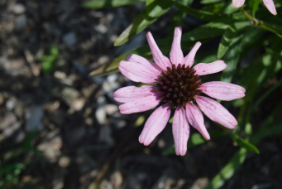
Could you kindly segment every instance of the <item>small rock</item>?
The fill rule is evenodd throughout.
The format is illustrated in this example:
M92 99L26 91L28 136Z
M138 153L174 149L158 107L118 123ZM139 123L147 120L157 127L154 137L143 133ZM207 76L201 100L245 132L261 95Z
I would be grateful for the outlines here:
M17 100L13 97L11 97L6 103L6 108L9 110L13 110L16 104Z
M110 58L107 56L101 56L98 60L98 64L102 65L109 61Z
M108 30L107 26L103 24L100 24L96 26L95 29L99 32L103 34L107 32Z
M63 36L63 40L66 46L69 47L73 47L77 42L76 34L74 32L70 32L68 33Z
M104 124L106 116L105 104L106 100L104 96L99 96L101 97L98 97L97 101L97 105L98 107L95 113L95 115L97 120L100 124Z
M21 4L14 4L9 7L10 11L14 13L15 14L21 14L25 12L26 10L25 6L24 6Z
M109 104L105 105L105 107L106 113L110 115L118 111L118 109L117 105L112 104Z
M2 130L5 137L9 137L14 133L20 128L20 121L19 123L15 115L11 112L7 112L1 124L0 123L1 128L0 129Z
M97 120L100 124L104 124L106 116L106 112L104 107L101 107L97 108L97 109L95 113L96 118Z
M35 131L39 131L43 130L44 127L41 120L44 114L44 112L42 106L33 106L35 107L30 107L26 109L25 117L26 119L26 131L28 132Z
M27 23L27 18L25 14L18 16L15 23L15 28L17 31L21 31L22 30L26 27Z

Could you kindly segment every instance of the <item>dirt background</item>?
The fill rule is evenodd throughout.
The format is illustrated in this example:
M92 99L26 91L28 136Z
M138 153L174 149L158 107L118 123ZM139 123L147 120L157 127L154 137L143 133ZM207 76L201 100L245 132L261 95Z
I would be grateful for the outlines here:
M90 189L100 183L100 189L180 189L184 188L199 189L203 188L218 172L239 148L234 146L230 136L224 136L188 150L187 154L183 158L175 155L162 155L165 149L169 148L173 143L171 128L171 123L166 128L148 148L137 142L143 126L135 126L136 119L141 115L149 116L151 112L129 115L121 115L118 110L118 105L113 98L113 92L120 87L133 84L119 73L99 78L90 77L89 72L132 48L146 44L145 32L150 30L157 40L166 37L170 29L171 18L175 10L173 9L145 31L138 35L122 47L114 47L113 43L121 33L142 10L146 6L142 3L115 8L95 9L90 10L81 8L82 1L68 0L0 0L0 149L1 169L8 165L24 165L12 182L3 188L11 189ZM282 136L264 139L259 145L260 155L251 154L235 174L222 188L233 189L253 189L282 188ZM44 74L43 63L40 59L43 55L50 55L49 50L53 44L59 52L50 72ZM271 99L262 105L267 108L258 110L254 117L258 123L265 118L264 114L275 105ZM202 23L188 16L184 21L183 32L187 31ZM209 130L219 130L218 126L205 118L206 124ZM236 116L238 110L232 108L231 112ZM6 175L2 173L0 177L2 181L6 179Z

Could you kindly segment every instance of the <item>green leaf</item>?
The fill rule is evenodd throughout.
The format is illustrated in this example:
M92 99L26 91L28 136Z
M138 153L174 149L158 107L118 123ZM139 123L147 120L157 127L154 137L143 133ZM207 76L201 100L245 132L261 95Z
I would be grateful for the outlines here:
M222 37L221 42L220 42L217 55L218 59L222 58L230 47L232 45L242 38L242 35L239 35L239 31L243 29L244 28L250 24L247 22L239 22L231 25L230 25L224 33Z
M238 61L239 61L241 48L241 40L237 40L233 45L231 45L227 52L225 54L224 58L226 65L227 63L227 68L222 72L221 77L221 81L227 82L231 82L232 79L236 69ZM241 38L242 37L238 38L241 39Z
M201 4L205 4L216 3L223 1L221 0L201 0Z
M257 146L255 146L246 140L238 137L237 135L233 134L232 133L232 137L233 141L234 141L240 146L247 149L248 150L256 153L259 154L259 150L255 147Z
M219 172L212 180L204 189L217 189L221 187L225 182L233 176L235 172L245 160L248 153L247 149L243 148L240 148L240 149L228 162Z
M252 16L254 17L259 5L261 1L262 0L250 0L249 3L249 5L252 11Z
M189 15L190 15L201 20L212 21L220 18L223 16L215 14L211 12L201 10L197 10L192 8L188 6L186 6L178 2L176 2L174 3L176 7L185 12Z
M282 27L266 23L261 23L263 24L259 24L259 26L274 33L279 37L282 38Z
M89 9L96 8L111 7L115 7L127 5L132 4L138 2L142 2L147 0L91 0L93 1L88 1L82 4L82 7L87 8L91 8Z
M155 1L146 7L134 20L122 33L118 38L114 44L115 46L119 46L125 43L126 42L135 35L139 33L145 29L148 26L156 21L158 17L159 17L164 14L171 8L172 2L170 1L155 0Z

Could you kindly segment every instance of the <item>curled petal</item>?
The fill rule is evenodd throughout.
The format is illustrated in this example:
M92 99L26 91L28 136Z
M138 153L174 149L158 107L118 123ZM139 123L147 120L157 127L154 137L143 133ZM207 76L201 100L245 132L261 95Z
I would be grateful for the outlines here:
M194 60L196 53L200 47L201 45L201 43L199 42L197 42L185 58L184 57L183 64L186 66L184 67L190 66L191 68L192 64L193 66Z
M211 63L200 63L193 67L193 68L196 72L194 73L200 76L205 75L207 75L219 72L225 69L228 66L223 62L225 61L220 60L216 60L218 61L215 61Z
M193 104L192 103L188 103L186 106L186 112L187 118L189 122L193 127L199 131L206 140L210 140L210 136L204 124L204 120L202 112Z
M137 99L133 101L127 102L119 106L120 112L123 114L128 114L142 112L149 110L155 107L159 104L161 100L160 96L156 95L154 96L150 96L144 97L140 99Z
M277 15L277 13L273 0L263 0L264 3L266 7L273 15Z
M243 6L244 2L246 1L244 0L232 0L232 3L234 7L238 8L242 6Z
M233 115L232 115L220 104L214 100L211 99L206 97L201 96L197 96L199 97L196 97L196 101L198 104L200 108L205 114L208 117L213 121L218 123L227 128L232 129L238 124L236 119L235 119Z
M167 70L167 67L170 67L171 69L171 64L169 59L165 56L162 53L156 43L151 33L149 31L147 34L147 40L149 44L152 54L154 60L157 65L163 70Z
M174 38L172 44L172 45L170 53L170 59L173 65L178 66L178 64L182 64L184 56L182 51L181 48L181 39L182 31L181 27L176 27L174 31Z
M168 104L164 104L155 110L150 116L146 122L141 134L139 138L139 142L142 143L147 146L148 145L152 142L157 135L164 129L168 121L170 116L171 110L170 106Z
M175 111L172 127L173 131L174 142L175 144L175 149L176 155L180 155L183 156L186 154L187 148L187 144L189 136L189 132L190 130L189 126L185 113L184 109L181 107L182 108L177 108Z
M215 81L211 82L208 82L201 85L199 89L204 93L208 95L213 98L215 98L221 100L228 101L236 99L243 98L245 95L245 89L242 87L238 85L228 83L219 81Z
M157 93L159 93L157 88L152 86L151 86L144 85L140 87L130 86L124 87L114 92L114 98L116 101L126 103L124 102L136 101L136 100L151 96L156 96Z
M152 65L154 63L146 64L141 63L143 62L137 63L135 62L121 61L119 67L120 72L129 79L136 82L149 83L154 83L161 72L160 70L156 69L156 67Z
M152 66L157 70L159 70L160 73L162 71L160 67L155 63L142 57L138 55L133 54L129 54L126 58L126 61L131 62L142 64L149 67Z

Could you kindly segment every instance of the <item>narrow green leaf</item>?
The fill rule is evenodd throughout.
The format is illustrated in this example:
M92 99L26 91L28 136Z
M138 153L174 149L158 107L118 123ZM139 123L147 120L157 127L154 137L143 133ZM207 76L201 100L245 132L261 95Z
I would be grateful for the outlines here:
M279 37L282 38L282 27L274 25L273 25L266 23L261 23L263 24L259 24L259 26L265 29L274 33Z
M173 2L169 1L156 0L153 2L144 9L134 20L122 33L118 38L114 44L115 46L119 46L125 43L126 42L135 35L139 33L145 29L148 26L156 21L158 17L159 17L164 14L171 8L172 3Z
M259 154L259 150L252 144L246 140L241 138L234 134L232 134L232 137L233 141L234 141L240 146L247 149L248 150L256 153Z
M154 0L146 0L146 6L150 5Z
M249 3L249 5L252 11L252 16L254 17L259 5L261 1L262 0L250 0Z
M208 4L221 2L223 0L201 0L201 4Z
M248 153L247 149L243 148L240 148L240 149L228 162L219 172L212 180L204 189L217 189L221 187L225 182L233 176L235 172L245 160Z
M88 1L82 4L82 7L87 8L91 8L89 9L95 8L112 7L124 6L125 5L133 4L137 2L142 2L147 0L91 0L93 1Z
M192 8L188 6L186 6L178 2L176 2L174 3L176 7L185 12L189 15L190 15L201 20L212 21L213 21L222 17L221 15L215 14L211 12L201 10L197 10Z
M241 48L241 40L238 40L232 45L231 45L227 52L225 54L224 58L226 65L227 63L227 68L222 72L221 77L221 81L227 82L231 82L232 79L236 69L238 61L239 61ZM241 39L241 37L239 38Z
M245 27L249 25L249 23L247 22L240 22L233 24L229 26L226 30L223 35L220 43L219 46L217 55L218 59L221 59L225 54L230 47L232 45L242 38L242 35L239 35L240 30L241 30Z

